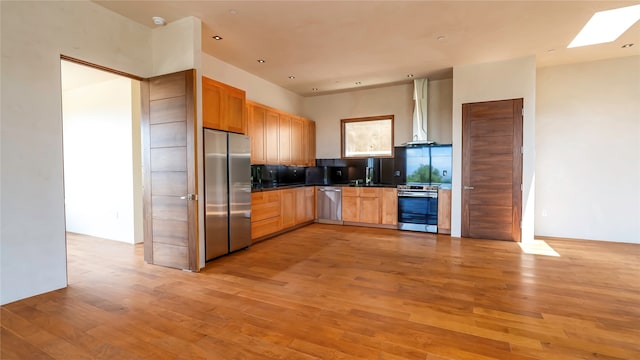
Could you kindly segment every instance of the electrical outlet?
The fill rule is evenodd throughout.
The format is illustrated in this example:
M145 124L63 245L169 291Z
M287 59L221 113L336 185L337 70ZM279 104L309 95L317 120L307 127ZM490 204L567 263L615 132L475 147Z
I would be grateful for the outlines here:
M542 215L543 217L547 217L548 215L548 211L545 209L542 210Z

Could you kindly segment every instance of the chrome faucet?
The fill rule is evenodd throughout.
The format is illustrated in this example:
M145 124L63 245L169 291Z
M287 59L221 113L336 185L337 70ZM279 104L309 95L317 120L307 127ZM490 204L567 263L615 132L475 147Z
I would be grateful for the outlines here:
M369 167L369 166L365 168L365 184L367 185L372 184L373 180L373 167Z

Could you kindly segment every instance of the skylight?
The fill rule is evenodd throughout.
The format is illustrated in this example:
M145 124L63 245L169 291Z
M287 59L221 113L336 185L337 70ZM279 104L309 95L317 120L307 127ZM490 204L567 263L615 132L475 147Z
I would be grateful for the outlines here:
M611 42L615 40L640 19L640 4L631 6L599 12L595 13L583 28L568 46L570 48L597 44Z

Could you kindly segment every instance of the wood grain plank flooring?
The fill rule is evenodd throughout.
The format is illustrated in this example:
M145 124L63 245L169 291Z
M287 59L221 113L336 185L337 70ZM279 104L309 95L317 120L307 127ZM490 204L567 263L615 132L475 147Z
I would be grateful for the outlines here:
M518 244L510 242L453 238L449 236L357 227L314 224L254 245L248 249L211 262L198 274L143 263L142 245L132 245L68 233L69 288L1 306L1 359L424 359L640 359L640 245L556 239L546 240L560 257L524 254Z

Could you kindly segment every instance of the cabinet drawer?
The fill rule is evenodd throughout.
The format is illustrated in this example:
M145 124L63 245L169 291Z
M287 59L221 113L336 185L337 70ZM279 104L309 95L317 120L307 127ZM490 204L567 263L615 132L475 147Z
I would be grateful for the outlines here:
M252 203L251 207L252 211L252 222L264 220L266 219L280 216L281 204L280 191L273 191L252 193Z
M252 240L274 233L280 230L280 217L274 217L276 218L271 218L263 220L251 222L251 236Z
M352 196L356 197L359 196L359 191L358 193L359 188L353 187L342 187L342 196Z

